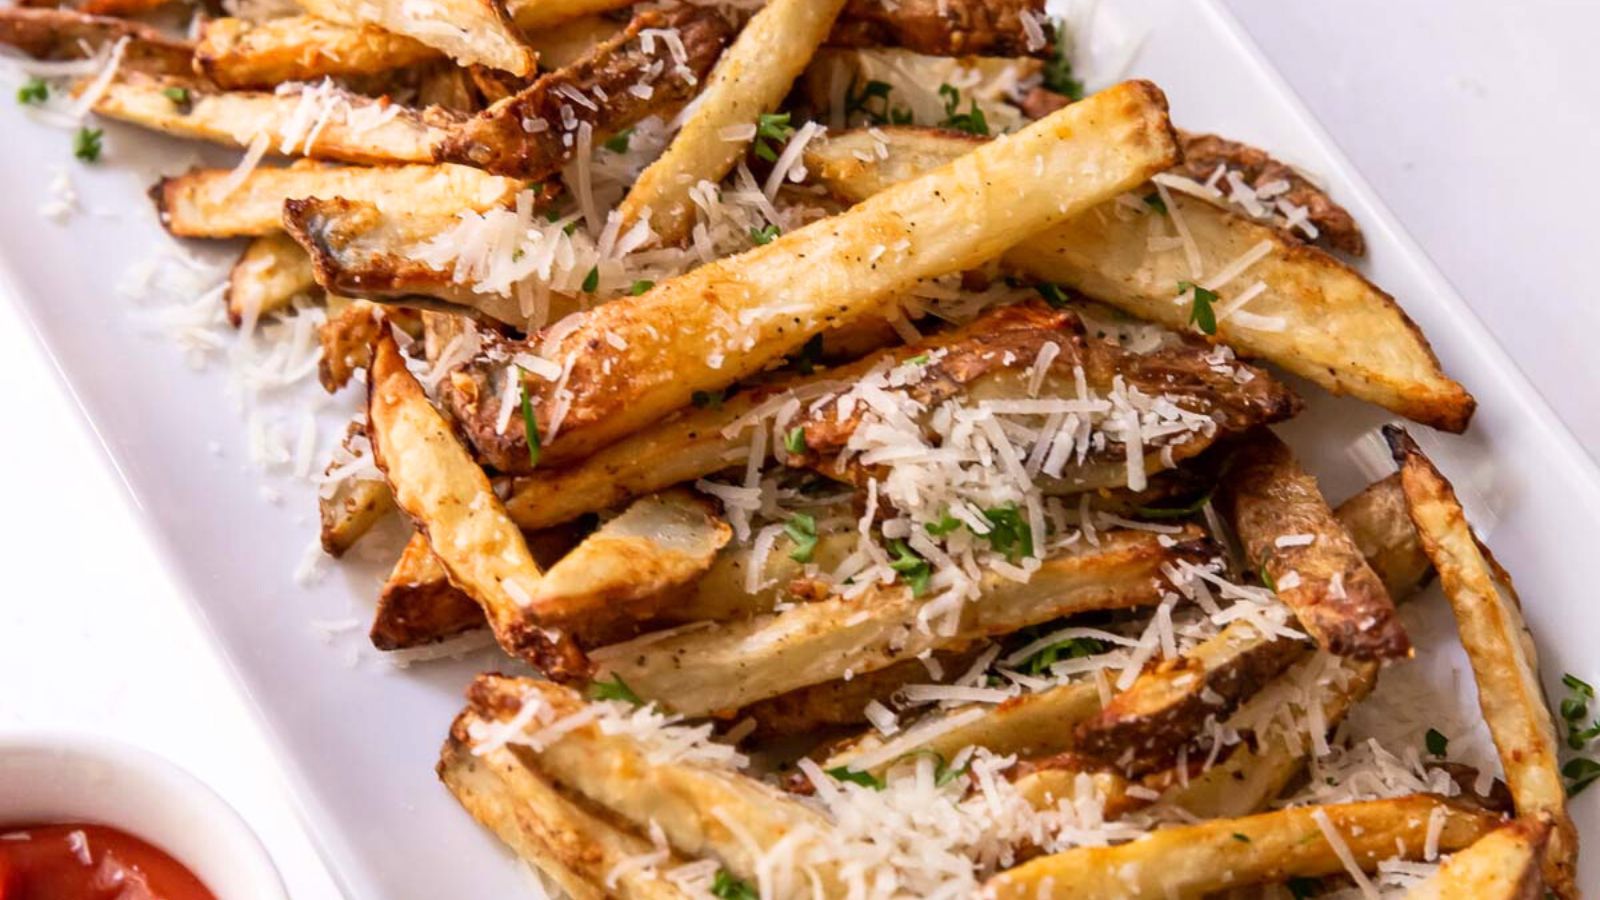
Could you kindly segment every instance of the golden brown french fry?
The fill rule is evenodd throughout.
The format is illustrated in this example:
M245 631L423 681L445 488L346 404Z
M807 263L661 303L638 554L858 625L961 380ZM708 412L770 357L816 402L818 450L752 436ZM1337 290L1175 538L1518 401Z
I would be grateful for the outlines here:
M203 22L194 52L194 67L216 84L226 89L267 88L289 81L316 81L323 78L381 73L441 57L440 52L411 38L370 25L345 26L307 15L278 17L257 22L227 16Z
M329 303L329 317L319 329L319 340L322 350L322 356L319 362L319 381L327 392L334 393L343 388L358 370L367 368L370 363L372 346L383 329L384 322L378 306L362 300L343 301L337 311L333 309L334 303Z
M1266 359L1337 394L1348 394L1446 431L1463 431L1476 403L1461 386L1444 375L1424 336L1389 295L1331 256L1201 201L1173 194L1168 213L1184 222L1200 259L1201 276L1191 271L1184 252L1151 250L1148 215L1119 210L1114 201L1051 230L1032 233L1006 254L1004 261L1036 279L1064 285L1134 315L1180 331L1189 328L1190 304L1178 302L1178 281L1201 282L1261 247L1266 254L1225 290L1220 306L1259 279L1268 288L1247 305L1256 322L1283 319L1282 330L1262 330L1221 314L1215 337L1245 355ZM878 137L866 132L851 132L807 145L807 168L845 200L857 201L971 152L982 140L930 129L880 128L889 158L877 159Z
M738 256L699 267L640 296L620 298L593 310L552 349L556 359L580 349L565 387L572 395L559 433L545 448L546 460L554 465L580 458L687 405L696 391L716 391L798 350L814 335L880 311L884 302L910 288L919 279L973 267L1015 241L1141 181L1173 160L1174 147L1161 93L1151 84L1132 81L1108 90L934 172L864 202L844 214L812 223ZM549 432L556 395L552 383L527 383L542 435ZM1063 174L1046 188L1025 190L1037 165ZM672 329L657 329L658 322L674 322ZM461 400L447 391L447 403Z
M693 110L664 153L641 174L619 207L625 227L645 218L662 244L677 244L688 234L693 224L694 206L688 193L701 181L720 182L744 154L750 140L728 140L729 127L755 123L761 115L777 109L828 33L846 0L772 0L754 15L717 63Z
M541 620L542 610L531 604L543 577L521 534L507 517L484 472L457 441L449 424L435 409L407 368L392 337L385 334L377 343L369 376L368 427L376 462L388 480L397 505L412 518L455 585L482 606L499 643L508 653L526 660L552 676L568 677L588 673L588 661L556 623Z
M1087 776L1094 793L1102 801L1101 812L1106 819L1116 819L1134 810L1148 805L1149 801L1128 793L1133 784L1118 773L1104 769L1071 753L1065 753L1054 756L1020 763L1008 774L1020 795L1036 809L1054 810L1062 800L1070 800L1080 795L1082 777Z
M1289 447L1269 431L1261 428L1243 441L1232 457L1217 494L1217 508L1237 533L1249 564L1260 572L1281 600L1294 611L1302 627L1322 649L1337 655L1368 659L1390 659L1408 656L1411 646L1383 584L1337 519L1318 489L1316 479L1301 468Z
M486 625L483 610L473 599L451 584L447 573L432 551L426 536L418 533L411 538L381 589L370 633L372 644L379 650L397 650L427 644Z
M542 75L527 88L498 101L468 121L436 148L436 159L476 166L503 175L532 180L548 178L582 150L575 135L582 123L590 126L592 147L651 114L671 110L689 100L730 37L731 28L717 9L686 4L667 10L648 10L636 15L625 30L592 47L573 63ZM554 126L530 133L524 122L545 120ZM642 82L651 88L646 98L629 89ZM671 44L659 36L666 30L674 31L678 40ZM573 93L588 98L588 104L573 102ZM680 47L685 56L681 64L676 60Z
M317 288L311 260L297 243L287 235L280 232L253 239L230 270L224 298L230 322L237 327L247 319L252 321L289 308L294 298L316 292Z
M284 92L215 91L194 80L152 77L135 72L118 73L93 107L97 114L169 134L245 148L260 136L265 136L265 148L275 153L366 164L432 162L432 147L459 121L457 116L439 108L416 110L346 92L330 85L305 87ZM317 129L316 118L295 114L304 101L328 112L326 123Z
M158 75L190 75L193 45L171 38L156 28L124 19L93 15L78 10L9 6L0 8L0 44L12 46L39 60L85 59L120 40L127 39L118 68Z
M1411 518L1452 606L1463 646L1473 667L1481 711L1494 739L1519 817L1547 817L1552 828L1543 863L1545 886L1561 898L1578 897L1576 866L1578 838L1566 805L1566 793L1559 770L1557 734L1540 684L1535 646L1522 615L1520 600L1510 579L1475 536L1451 485L1402 428L1385 426L1385 435L1398 463Z
M1048 58L1054 46L1043 0L850 0L829 36L829 45L856 47L901 47L920 54L939 56L969 56L1014 57L1034 55ZM1040 25L1046 39L1030 38L1022 16L1031 14Z
M524 77L536 71L537 56L526 44L499 0L440 0L419 6L400 0L297 0L306 11L323 20L352 27L370 24L396 34L410 37L449 56L464 65L478 64Z
M331 491L319 493L318 500L322 547L330 556L339 557L394 508L393 497L383 479L348 478L334 484ZM353 423L343 441L345 452L351 457L365 456L365 429ZM327 466L331 470L338 465L336 460Z
M283 168L258 167L239 180L229 169L193 169L184 174L162 178L151 191L161 221L172 234L184 237L219 238L268 235L284 230L284 201L309 197L336 198L373 205L386 214L411 212L453 216L464 210L479 212L512 203L523 184L469 167L452 165L409 165L374 167L343 166L302 160Z
M1541 895L1542 883L1539 871L1539 862L1551 831L1547 822L1525 819L1500 827L1449 858L1434 875L1405 893L1405 900L1456 900L1469 897L1475 900L1535 900Z
M530 39L537 43L539 33L571 22L579 18L618 9L632 4L635 0L508 0L507 5L508 10L518 28L530 35Z
M904 586L875 586L856 599L837 598L798 605L775 615L724 624L716 629L692 629L669 635L650 635L595 651L591 657L606 672L623 678L642 698L655 699L684 715L703 715L737 708L805 686L878 670L922 652L961 647L975 640L1087 610L1126 609L1158 602L1163 586L1160 569L1182 559L1208 558L1211 548L1195 529L1176 536L1169 548L1147 532L1113 532L1103 536L1099 547L1045 561L1026 584L987 574L980 595L959 608L959 622L952 630L918 627L925 602Z
M138 16L156 11L169 4L172 0L63 0L23 0L16 5L23 7L38 8L60 8L103 17L123 17Z
M1444 821L1437 847L1445 853L1466 847L1496 827L1499 817L1424 794L1349 804L1293 808L1243 818L1206 821L1189 826L1160 829L1142 839L1109 847L1084 847L1032 860L993 877L984 885L983 900L1088 900L1137 896L1198 898L1215 891L1300 877L1319 877L1347 872L1339 851L1346 847L1355 864L1369 870L1388 858L1421 859L1427 839L1428 823L1435 810L1443 810Z
M923 660L905 660L876 671L802 688L752 704L741 711L741 717L755 721L757 728L752 734L759 739L817 734L819 729L864 725L869 721L864 711L869 702L889 697L906 685L928 683L929 669ZM976 657L977 649L933 653L931 658L948 671L960 671Z
M477 756L467 743L466 730L481 719L465 713L455 723L435 769L442 782L473 817L496 834L523 859L536 866L559 885L566 896L578 900L688 900L688 895L656 872L682 865L684 861L667 852L657 866L628 865L652 854L654 845L610 814L564 792L519 750L502 747Z

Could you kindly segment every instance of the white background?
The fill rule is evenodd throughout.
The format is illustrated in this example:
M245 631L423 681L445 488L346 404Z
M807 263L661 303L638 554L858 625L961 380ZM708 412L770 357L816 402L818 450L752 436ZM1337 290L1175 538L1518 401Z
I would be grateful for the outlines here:
M1593 175L1600 152L1600 63L1591 46L1600 29L1600 2L1549 0L1508 4L1486 0L1344 0L1337 4L1279 0L1225 0L1349 156L1501 340L1593 456L1600 453L1600 391L1587 348L1600 329L1594 262L1600 251L1600 180ZM286 787L239 695L139 528L122 488L46 359L9 304L0 303L0 381L8 390L0 447L0 560L6 571L0 598L0 729L20 724L71 726L119 736L168 755L213 785L244 814L268 844L296 898L335 897L334 888L297 820Z

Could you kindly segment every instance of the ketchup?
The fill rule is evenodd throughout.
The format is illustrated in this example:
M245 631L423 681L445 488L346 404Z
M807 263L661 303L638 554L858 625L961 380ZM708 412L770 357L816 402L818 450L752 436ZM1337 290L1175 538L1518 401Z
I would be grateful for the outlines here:
M162 850L130 834L107 826L83 824L57 824L32 826L0 827L0 900L216 900L213 894L193 873Z

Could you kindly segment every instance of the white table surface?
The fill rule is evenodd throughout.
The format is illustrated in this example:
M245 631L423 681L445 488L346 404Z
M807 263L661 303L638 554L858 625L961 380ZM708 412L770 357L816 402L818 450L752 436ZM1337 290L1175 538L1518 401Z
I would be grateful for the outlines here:
M1503 342L1590 452L1600 456L1600 381L1586 344L1600 328L1592 261L1600 246L1600 181L1590 176L1600 144L1600 63L1589 46L1600 31L1600 5L1587 0L1537 0L1510 5L1491 0L1343 0L1338 4L1265 0L1226 0L1353 161ZM297 819L283 779L234 685L136 523L136 513L45 356L10 305L0 302L0 383L8 387L7 441L0 442L0 555L7 572L0 608L0 724L73 727L117 736L166 754L208 782L246 816L269 847L296 898L336 897L336 889Z

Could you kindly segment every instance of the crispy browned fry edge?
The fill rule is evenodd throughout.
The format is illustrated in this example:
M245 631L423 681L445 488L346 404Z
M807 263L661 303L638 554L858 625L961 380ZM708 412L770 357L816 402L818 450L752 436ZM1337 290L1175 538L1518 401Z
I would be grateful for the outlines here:
M437 412L408 369L392 337L386 334L377 343L369 375L368 425L375 461L388 480L397 505L410 516L455 584L482 606L501 647L555 677L587 675L589 664L568 636L540 618L541 611L527 604L536 593L542 575L519 530L510 522L485 473L458 442L446 420Z
M279 151L301 99L299 93L217 91L194 79L152 77L135 72L118 73L93 107L97 114L177 136L246 148L259 133L268 135L271 151ZM309 148L304 146L305 134L290 150L297 155L365 164L432 162L431 148L459 118L440 108L417 109L401 108L395 116L371 127L352 127L336 117L317 133ZM333 89L351 109L376 109L388 105L387 98L377 100Z
M1288 181L1290 189L1273 200L1286 200L1307 210L1307 219L1319 230L1318 238L1314 242L1359 258L1366 253L1364 236L1354 218L1325 191L1292 167L1275 159L1261 149L1214 135L1179 132L1184 151L1184 161L1171 171L1205 183L1220 164L1238 172L1248 185L1258 186L1279 180Z
M1476 405L1470 394L1444 374L1424 335L1392 298L1335 257L1199 200L1173 193L1168 210L1182 216L1209 269L1219 269L1264 243L1272 249L1247 274L1266 283L1270 290L1251 302L1251 310L1291 320L1283 333L1241 327L1224 317L1214 339L1232 346L1242 354L1267 359L1337 394L1349 394L1446 431L1463 432ZM1130 313L1180 331L1190 328L1188 304L1175 304L1178 280L1192 279L1182 255L1149 251L1148 222L1141 216L1120 217L1114 201L1020 242L1005 255L1005 261L1035 279L1061 284ZM981 147L982 140L936 129L878 128L891 149L888 160L876 160L877 136L867 132L849 132L807 145L807 167L844 200L859 200Z
M1409 656L1410 644L1386 589L1325 501L1314 478L1300 467L1291 449L1268 430L1260 429L1241 442L1217 491L1216 506L1236 532L1250 567L1265 574L1278 597L1293 611L1304 629L1322 649L1337 655L1368 659L1391 659ZM1279 546L1279 538L1312 535L1312 543L1304 546Z
M687 895L655 872L657 867L625 866L626 861L651 853L655 846L614 815L563 790L515 748L498 748L479 756L467 744L466 731L472 721L482 721L465 712L454 723L435 770L443 783L474 818L491 830L523 859L537 866L560 885L566 896L578 900L687 900ZM660 867L670 869L684 862L670 856Z
M1044 0L849 0L827 40L829 45L855 47L899 47L921 54L940 56L1050 57L1054 48L1053 30L1046 17ZM1031 42L1021 20L1024 12L1033 14L1044 30L1046 39L1041 45Z
M1406 893L1405 900L1459 900L1470 897L1474 900L1536 900L1541 894L1543 886L1539 871L1539 862L1550 835L1550 826L1546 821L1523 819L1502 826L1447 859L1435 874Z
M760 701L744 708L740 714L755 721L758 729L752 734L759 739L810 734L821 728L860 725L868 721L863 711L870 701L885 699L907 684L927 683L930 679L928 666L921 660L906 660L877 671L810 686ZM931 656L949 672L959 672L977 656L976 648L967 648L953 651L937 652Z
M1539 679L1536 647L1522 615L1520 600L1510 579L1476 537L1450 483L1402 428L1387 425L1384 431L1397 461L1411 516L1455 614L1461 640L1474 670L1480 707L1494 739L1519 817L1547 816L1553 826L1543 865L1546 887L1562 898L1577 898L1576 869L1578 837L1566 805L1566 792L1559 772L1557 735Z
M268 88L284 82L319 80L324 77L376 74L442 57L438 51L411 38L383 30L375 25L345 26L304 14L257 21L226 17L203 22L194 52L194 67L218 85L227 89Z
M315 291L317 287L311 261L299 245L286 234L278 233L253 239L230 270L224 298L230 323L237 327L246 319L256 320L266 315L287 309L295 297Z
M425 536L419 533L411 538L381 589L369 636L375 648L385 651L403 649L435 642L485 625L484 613L477 603L449 582L447 573L434 555Z
M191 75L192 45L169 37L155 28L136 22L66 9L11 7L0 7L0 43L16 47L36 59L53 60L82 58L122 38L128 38L119 68L156 74Z
M1438 838L1438 848L1445 853L1468 846L1498 825L1498 817L1424 794L1361 803L1293 808L1236 819L1212 820L1193 825L1158 830L1140 840L1109 847L1084 847L1033 860L992 877L984 886L983 900L1090 900L1144 896L1199 897L1213 891L1302 877L1321 877L1346 871L1318 819L1325 816L1325 825L1339 835L1359 866L1369 869L1398 854L1409 859L1422 858L1431 814L1438 808L1444 810L1444 824Z
M564 67L540 76L532 85L499 101L463 124L433 149L437 160L476 166L498 174L525 179L543 179L558 171L576 153L578 122L592 125L595 145L651 114L672 109L690 99L732 35L730 25L716 9L685 4L668 10L649 10L637 14L624 31L591 48L586 55ZM654 35L641 40L640 31L675 29L688 56L680 68L667 42ZM628 90L654 68L662 72L648 83L653 90L647 100ZM531 134L522 123L541 120L555 123L549 128ZM594 108L572 101L571 90L590 98ZM568 126L561 109L571 109L572 125ZM643 49L646 42L653 46L653 53Z
M480 64L521 76L531 76L536 70L537 56L526 44L500 0L436 0L418 14L417 7L406 5L405 0L299 0L300 5L309 13L321 19L349 26L371 24L395 33L409 36L448 55L463 65Z

